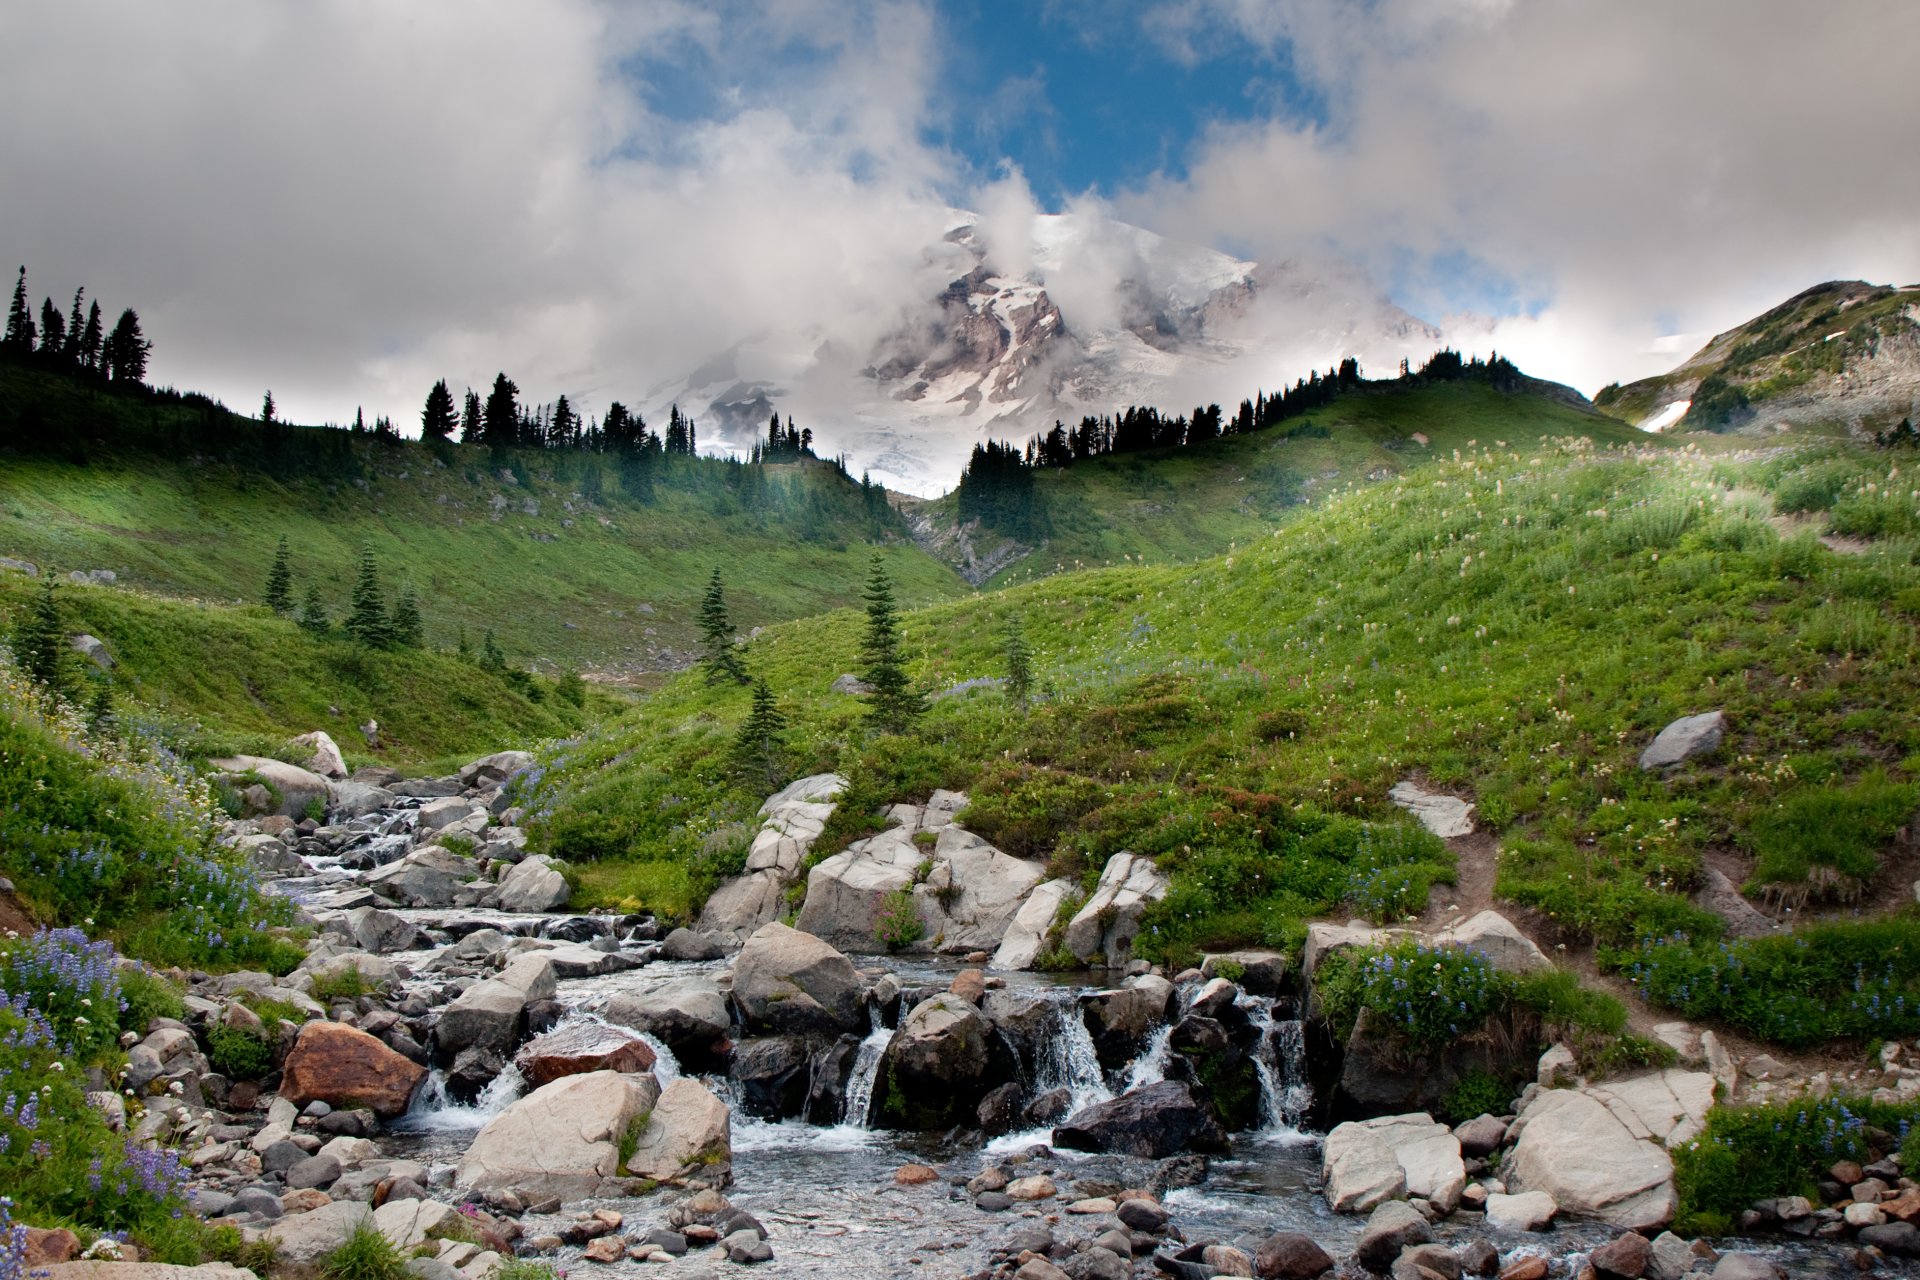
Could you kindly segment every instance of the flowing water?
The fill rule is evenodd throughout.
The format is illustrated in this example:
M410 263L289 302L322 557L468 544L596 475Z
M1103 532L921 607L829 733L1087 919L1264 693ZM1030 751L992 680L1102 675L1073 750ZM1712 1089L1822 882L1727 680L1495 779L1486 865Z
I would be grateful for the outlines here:
M859 1046L846 1089L841 1123L860 1129L869 1128L873 1091L881 1063L893 1032L884 1027L878 1007L870 1006L871 1030Z

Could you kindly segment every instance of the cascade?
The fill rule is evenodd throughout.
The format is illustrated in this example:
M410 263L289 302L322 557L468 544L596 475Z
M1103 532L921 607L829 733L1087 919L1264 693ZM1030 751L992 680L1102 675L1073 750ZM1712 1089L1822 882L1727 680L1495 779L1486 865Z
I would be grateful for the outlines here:
M1271 998L1244 996L1236 1003L1246 1012L1257 1034L1253 1059L1260 1090L1261 1138L1296 1137L1311 1105L1312 1094L1306 1071L1304 1030L1300 1020L1275 1020L1275 1003Z
M1066 991L1051 999L1055 1022L1054 1034L1048 1037L1038 1057L1035 1086L1036 1094L1064 1088L1070 1092L1073 1111L1111 1099L1114 1095L1107 1085L1094 1043L1078 1005L1076 992Z
M433 1069L417 1091L407 1113L394 1124L396 1131L412 1132L478 1129L507 1108L523 1092L525 1081L518 1068L511 1063L485 1087L471 1105L463 1104L452 1098L446 1090L445 1073L437 1068Z
M841 1123L863 1129L869 1128L873 1092L880 1066L893 1033L883 1025L877 1005L870 1005L870 1030L859 1046L847 1085Z
M1168 1023L1156 1029L1143 1047L1139 1055L1129 1066L1121 1087L1123 1094L1164 1080L1171 1055L1170 1041L1175 1024Z

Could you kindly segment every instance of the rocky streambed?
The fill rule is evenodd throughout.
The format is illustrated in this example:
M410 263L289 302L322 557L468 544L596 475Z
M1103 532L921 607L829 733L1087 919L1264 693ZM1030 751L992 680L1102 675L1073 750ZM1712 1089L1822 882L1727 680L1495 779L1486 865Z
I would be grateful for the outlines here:
M907 848L936 867L906 886L949 925L915 955L848 955L824 937L759 918L770 891L792 884L833 790L809 779L770 800L748 874L716 908L740 918L669 932L647 917L569 914L562 870L527 851L508 781L528 760L506 752L444 779L317 778L328 821L264 813L232 833L319 928L307 962L288 978L242 973L196 981L185 1023L158 1025L131 1051L143 1133L187 1146L198 1211L275 1243L285 1261L311 1262L369 1220L410 1253L421 1280L488 1280L513 1255L621 1274L694 1276L750 1266L771 1275L1096 1277L1250 1275L1816 1275L1898 1270L1903 1243L1874 1247L1847 1213L1776 1205L1776 1237L1716 1251L1659 1232L1671 1210L1670 1141L1684 1141L1713 1095L1712 1075L1678 1070L1585 1088L1557 1058L1512 1114L1447 1128L1414 1107L1326 1129L1338 1108L1419 1100L1424 1081L1318 1041L1300 1015L1309 990L1278 956L1245 953L1175 976L1136 963L1066 975L1027 972L1020 918L1046 884L951 822L964 797L897 813L892 833L826 862L826 893L798 917L852 947L877 874L891 893ZM1150 868L1122 866L1077 941L1104 960L1130 938L1126 911L1155 892ZM222 1077L204 1053L214 1027L245 1028L274 1042L272 1066L257 1081ZM1524 965L1532 947L1495 916L1453 939ZM1331 949L1365 942L1370 930L1316 926L1304 974ZM305 811L304 780L283 774L256 799ZM1876 1225L1894 1225L1902 1171L1887 1167Z

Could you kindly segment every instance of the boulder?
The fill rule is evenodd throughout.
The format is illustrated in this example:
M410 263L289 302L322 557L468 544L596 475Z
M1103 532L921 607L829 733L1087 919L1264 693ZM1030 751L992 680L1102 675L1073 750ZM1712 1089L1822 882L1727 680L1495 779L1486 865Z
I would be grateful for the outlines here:
M534 855L516 864L502 881L499 888L499 906L505 911L532 913L557 911L569 901L571 890L553 860L543 855Z
M1387 1200L1410 1196L1425 1199L1446 1213L1457 1207L1467 1179L1459 1141L1450 1129L1423 1113L1341 1123L1328 1134L1322 1150L1327 1202L1337 1212L1368 1212Z
M473 863L436 844L415 849L397 861L378 868L364 877L363 884L382 897L415 907L449 907L455 905L456 894L478 874Z
M299 1108L317 1100L342 1109L365 1107L386 1120L404 1114L427 1071L365 1032L341 1023L317 1021L304 1024L283 1066L279 1095Z
M1135 1058L1154 1028L1167 1019L1170 991L1154 986L1143 987L1131 985L1084 994L1080 998L1082 1013L1102 1066L1110 1070L1117 1070Z
M972 1121L985 1094L1011 1077L1013 1064L981 1010L962 998L947 992L921 1002L901 1022L885 1051L876 1085L876 1095L898 1105L883 1105L881 1115L890 1126L914 1130L942 1130Z
M331 820L338 821L365 816L392 806L395 801L394 793L383 788L356 781L329 781L327 810Z
M660 953L662 959L681 962L701 962L720 958L724 953L724 948L708 934L681 927L671 931L662 943Z
M605 1070L634 1075L652 1071L657 1056L642 1038L628 1031L599 1022L573 1022L534 1038L521 1048L514 1061L530 1088L537 1088L565 1076Z
M484 806L461 796L456 795L430 799L417 810L417 830L422 833L444 833L472 836L486 828L488 815Z
M1721 1255L1711 1274L1711 1280L1782 1280L1783 1274L1777 1266L1760 1255L1748 1253L1729 1253Z
M366 951L377 954L411 950L426 944L420 929L411 922L394 913L371 906L363 906L349 911L345 918L346 927L355 944Z
M1475 1024L1461 1026L1459 1035L1435 1045L1410 1043L1400 1029L1370 1009L1362 1009L1346 1044L1330 1106L1335 1117L1359 1117L1402 1114L1438 1108L1459 1079L1480 1073L1504 1080L1525 1071L1531 1047L1498 1012Z
M835 678L829 686L832 693L854 696L868 695L874 691L872 686L851 673L843 673Z
M1044 866L1008 855L971 832L949 824L941 828L933 851L935 867L914 891L929 937L936 940L937 950L948 953L991 951L1000 945L1022 905L1045 877Z
M447 1006L435 1027L435 1038L442 1055L455 1055L471 1047L502 1055L510 1054L526 1027L526 1009L529 1002L549 999L555 994L556 980L552 962L544 955L529 953L516 958L496 977L474 984Z
M1492 1193L1487 1196L1485 1209L1487 1226L1492 1230L1510 1232L1539 1232L1547 1229L1558 1212L1558 1206L1551 1195L1537 1190L1518 1194Z
M684 1076L673 1080L659 1096L626 1166L628 1174L665 1184L721 1188L731 1182L730 1114L726 1105L696 1079Z
M772 1121L804 1115L807 1110L812 1079L813 1054L806 1038L798 1036L752 1038L735 1046L729 1074L737 1086L739 1103L750 1114Z
M1480 1158L1490 1156L1504 1144L1508 1127L1505 1122L1494 1116L1483 1114L1455 1127L1454 1132L1460 1143L1462 1155L1471 1158Z
M1036 885L1012 917L1002 938L990 961L990 968L1013 971L1030 970L1042 951L1062 903L1074 889L1073 881L1057 879Z
M1718 749L1724 735L1726 721L1724 713L1717 710L1677 719L1664 727L1639 757L1639 767L1645 771L1656 772L1671 769L1691 759L1710 754Z
M1714 1104L1715 1081L1709 1073L1668 1069L1590 1086L1585 1091L1608 1107L1635 1138L1651 1138L1671 1149L1692 1140L1703 1130L1708 1112Z
M1405 1248L1433 1241L1432 1230L1425 1217L1404 1201L1393 1200L1382 1203L1375 1209L1354 1242L1354 1256L1368 1271L1385 1272Z
M1110 967L1122 967L1131 956L1132 943L1147 905L1164 897L1170 885L1168 877L1146 856L1124 851L1114 854L1106 863L1095 891L1067 925L1062 941L1069 951L1084 963L1100 962Z
M232 841L233 845L265 880L289 876L310 876L315 869L303 858L289 849L283 841L271 835L260 833L239 836Z
M1202 960L1201 973L1203 978L1227 977L1248 994L1269 997L1283 994L1287 989L1291 964L1286 953L1267 950L1241 950L1208 955Z
M329 797L327 780L308 770L281 761L255 756L241 755L212 761L213 768L222 771L220 780L246 795L253 783L263 784L267 791L269 803L260 807L260 812L278 814L297 820L307 815L309 806L317 804L323 808ZM259 816L253 812L242 816Z
M276 1245L278 1260L284 1263L311 1265L346 1242L359 1226L372 1220L372 1208L364 1202L347 1200L333 1202L310 1211L282 1217L262 1232L262 1238Z
M878 935L882 912L887 909L886 896L913 888L920 863L929 858L929 852L913 841L910 829L897 827L852 843L844 850L820 862L808 873L806 898L794 926L839 948L860 954L886 950Z
M1403 780L1389 790L1388 799L1395 805L1411 814L1433 835L1446 839L1469 836L1475 829L1472 817L1473 805L1456 797L1428 792L1410 780Z
M306 766L309 771L326 779L343 782L349 775L342 755L335 741L324 731L317 730L291 739L290 746L310 754Z
M458 779L462 787L471 789L501 786L517 775L531 769L535 763L535 757L527 751L509 750L492 754L470 763L459 771Z
M1546 1191L1565 1212L1636 1231L1661 1228L1671 1221L1677 1206L1671 1158L1658 1142L1637 1136L1606 1104L1582 1090L1548 1089L1537 1092L1517 1121L1518 1137L1507 1162L1507 1180L1513 1189Z
M1254 1257L1254 1274L1262 1280L1312 1280L1333 1270L1336 1262L1312 1237L1296 1232L1280 1232L1271 1236L1260 1245Z
M1590 1250L1589 1261L1601 1276L1613 1280L1638 1280L1643 1276L1651 1258L1650 1241L1638 1233L1629 1232Z
M1497 971L1518 975L1551 968L1551 963L1541 950L1504 916L1489 908L1434 935L1432 942L1438 946L1454 946L1483 953Z
M601 1071L563 1077L517 1100L479 1132L458 1165L454 1181L462 1188L485 1191L515 1191L528 1200L556 1196L566 1200L624 1193L627 1188L620 1164L620 1145L637 1118L653 1110L663 1094L652 1077Z
M865 1031L865 987L849 959L819 937L773 922L754 932L738 956L733 967L732 999L740 1012L742 1021L748 1028L780 1033Z
M612 997L601 1012L607 1021L652 1035L665 1044L686 1070L705 1071L724 1061L730 1028L726 999L714 981L697 976L672 980L647 991Z
M701 930L725 937L736 943L765 925L778 919L784 910L787 881L777 869L751 872L728 880L717 888L704 905L698 923Z
M1375 928L1358 919L1343 925L1322 922L1309 924L1302 956L1302 976L1310 984L1322 960L1335 952L1351 948L1372 948L1392 941L1406 934L1406 930Z
M374 1211L373 1223L397 1250L409 1250L429 1240L436 1229L461 1224L461 1215L453 1206L436 1201L420 1199L388 1200Z
M1184 1082L1162 1081L1124 1094L1108 1102L1099 1103L1075 1113L1053 1131L1054 1145L1068 1149L1134 1155L1149 1159L1161 1159L1187 1152L1225 1152L1228 1148L1225 1134Z
M767 800L759 811L763 821L750 847L745 867L748 872L776 870L788 881L797 876L807 854L833 811L835 798L845 789L845 779L833 773L801 778Z

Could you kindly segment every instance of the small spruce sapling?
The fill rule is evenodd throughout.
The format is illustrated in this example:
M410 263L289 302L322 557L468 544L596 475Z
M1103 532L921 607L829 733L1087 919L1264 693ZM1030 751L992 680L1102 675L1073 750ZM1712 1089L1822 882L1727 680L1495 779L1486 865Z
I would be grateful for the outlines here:
M67 697L71 692L67 672L67 641L53 579L49 576L16 630L15 639L16 654L26 674L54 694Z
M1009 618L1005 633L1006 693L1009 701L1022 712L1028 710L1032 689L1032 672L1031 651L1023 635L1020 616L1015 614Z
M904 733L925 710L925 698L908 683L892 586L880 556L876 553L873 557L864 594L868 622L861 641L862 679L873 689L869 707L869 720L883 732Z
M763 784L769 793L777 788L783 776L786 722L766 681L760 678L754 682L751 709L735 741L733 755L736 769L743 778L755 785Z
M717 566L713 571L701 607L699 617L703 651L702 664L709 684L733 683L746 684L750 679L733 642L733 630L725 603L723 579Z
M290 549L287 537L283 534L279 539L266 582L264 603L277 614L284 616L293 612L293 602L291 588Z

